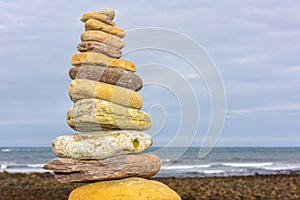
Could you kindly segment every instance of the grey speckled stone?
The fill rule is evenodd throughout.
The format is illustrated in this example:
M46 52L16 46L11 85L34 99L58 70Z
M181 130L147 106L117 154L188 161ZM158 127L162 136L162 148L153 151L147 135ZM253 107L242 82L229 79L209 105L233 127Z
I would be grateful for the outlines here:
M119 131L107 131L75 134L60 136L54 139L52 143L52 150L57 156L61 157L84 160L89 159L102 159L117 155L136 153L142 152L152 145L152 140L151 136L145 133L139 131L127 130L121 130Z
M69 126L75 130L82 132L88 132L101 131L107 129L112 129L135 130L148 130L151 126L151 119L149 115L142 111L134 109L128 108L102 100L98 99L84 99L75 103L69 110L67 114L67 122Z
M69 75L71 79L87 79L110 84L115 85L137 91L141 89L143 85L142 79L137 75L129 71L123 70L124 69L106 67L98 66L83 66L79 67L74 67L69 70Z

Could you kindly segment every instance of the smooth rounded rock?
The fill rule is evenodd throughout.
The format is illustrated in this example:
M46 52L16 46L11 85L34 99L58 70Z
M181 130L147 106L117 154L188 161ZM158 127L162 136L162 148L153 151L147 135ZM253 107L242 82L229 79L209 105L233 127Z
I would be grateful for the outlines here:
M125 32L124 30L114 26L108 25L107 24L97 20L93 19L90 19L85 22L85 30L88 31L93 30L97 30L105 32L109 34L115 35L121 38L124 38L125 34Z
M127 130L120 130L118 131L106 131L74 134L61 136L54 139L52 143L52 150L58 157L77 159L83 160L90 159L102 159L114 156L119 155L142 152L152 145L152 140L151 136L145 133L139 131Z
M55 174L55 178L60 182L64 183L79 182L93 182L105 180L118 179L129 177L139 177L148 178L156 174L159 170L161 166L160 158L152 154L131 154L129 155L120 155L100 160L78 160L67 158L56 158L45 164L43 168L47 170L53 170Z
M101 43L93 41L88 41L90 42L83 42L79 44L78 45L77 47L78 51L83 52L95 52L100 53L113 58L120 58L122 55L122 51L118 48L114 47Z
M141 89L143 85L142 79L137 75L134 73L122 69L116 68L97 66L82 66L80 67L74 67L69 70L69 75L71 79L87 79L110 84L115 85L137 91Z
M68 200L181 200L181 197L177 193L167 186L157 181L152 180L148 180L141 178L127 178L125 179L109 181L104 181L96 183L90 184L77 188L71 192Z
M102 10L98 13L106 14L104 15L108 16L112 21L114 19L115 15L115 11L111 8L107 8Z
M89 41L94 41L102 43L118 48L123 48L125 44L123 40L122 39L118 37L107 33L102 31L96 30L98 31L92 30L91 31L87 31L81 34L81 40L82 42Z
M81 21L84 22L85 22L89 19L94 19L105 23L110 25L115 26L115 24L110 17L102 13L98 12L90 12L83 14L83 16L81 17Z
M80 132L88 132L101 131L105 129L112 129L135 130L148 130L151 126L151 119L149 115L142 111L134 109L124 107L110 102L98 99L84 99L75 103L69 110L67 114L67 122L70 127Z
M73 79L69 87L69 94L72 101L76 102L83 99L88 99L93 98L105 100L122 106L137 109L141 109L143 101L142 100L142 96L136 92L132 90L125 88L105 83L84 79Z
M106 66L111 67L118 68L134 72L136 71L136 67L134 63L125 60L115 59L111 58L103 54L94 52L82 52L84 53L74 54L72 57L72 62L71 62L73 66L91 65L98 66Z

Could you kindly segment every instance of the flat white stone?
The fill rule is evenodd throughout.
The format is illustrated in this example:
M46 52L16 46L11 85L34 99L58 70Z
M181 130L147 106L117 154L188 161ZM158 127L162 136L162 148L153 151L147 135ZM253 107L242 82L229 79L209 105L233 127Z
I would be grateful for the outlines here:
M145 133L139 131L129 130L120 130L116 131L106 131L87 133L83 133L60 136L53 140L52 145L52 149L55 154L60 157L76 159L103 159L117 155L143 152L147 148L152 145L152 137Z

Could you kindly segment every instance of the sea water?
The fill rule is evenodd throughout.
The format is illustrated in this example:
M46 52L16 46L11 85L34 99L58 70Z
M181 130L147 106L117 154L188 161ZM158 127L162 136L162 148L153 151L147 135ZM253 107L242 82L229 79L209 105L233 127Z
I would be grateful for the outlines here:
M162 168L156 176L159 177L195 177L218 176L246 175L265 174L275 174L300 173L300 147L280 148L273 148L241 147L236 148L228 147L218 147L213 149L209 155L202 159L198 158L199 148L193 147L185 149L186 148L167 148L151 147L145 152L159 155L162 161ZM52 152L50 147L0 147L0 158L1 172L6 171L12 173L17 173L48 172L41 168L45 163L56 157Z

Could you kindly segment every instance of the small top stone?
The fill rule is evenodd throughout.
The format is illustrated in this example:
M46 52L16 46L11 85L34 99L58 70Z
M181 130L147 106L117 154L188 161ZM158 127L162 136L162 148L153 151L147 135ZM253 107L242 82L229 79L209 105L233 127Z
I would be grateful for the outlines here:
M90 12L83 14L83 16L81 17L81 21L84 22L85 22L89 19L95 19L105 23L109 25L115 26L115 23L106 15L99 12Z
M102 10L98 13L104 14L110 18L112 21L114 19L115 15L115 11L111 8L107 8Z

